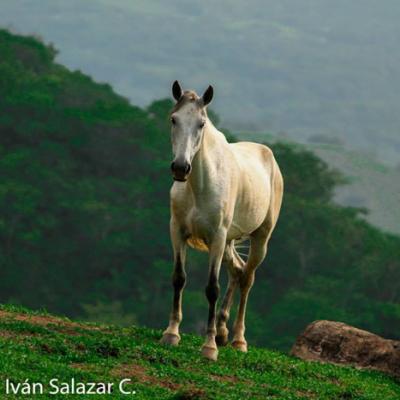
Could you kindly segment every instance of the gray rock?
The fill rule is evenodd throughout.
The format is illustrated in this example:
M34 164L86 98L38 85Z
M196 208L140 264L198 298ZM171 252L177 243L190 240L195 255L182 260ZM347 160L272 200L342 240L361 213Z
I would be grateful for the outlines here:
M345 324L340 322L321 320L322 321L315 321L308 325L303 333L297 339L291 350L291 354L302 359L340 364L345 364L363 368L375 369L389 374L396 377L400 378L400 341L390 340L386 339L374 334Z

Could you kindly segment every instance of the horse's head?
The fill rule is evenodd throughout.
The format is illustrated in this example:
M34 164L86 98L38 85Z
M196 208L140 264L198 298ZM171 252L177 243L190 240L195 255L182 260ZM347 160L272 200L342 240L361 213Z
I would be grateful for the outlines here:
M193 91L189 90L183 91L178 81L174 81L172 88L173 96L177 102L171 114L171 130L172 148L174 156L174 160L171 164L171 168L174 180L181 181L186 181L191 171L191 166L193 158L200 148L207 119L206 106L211 102L213 95L213 89L210 85L201 98Z

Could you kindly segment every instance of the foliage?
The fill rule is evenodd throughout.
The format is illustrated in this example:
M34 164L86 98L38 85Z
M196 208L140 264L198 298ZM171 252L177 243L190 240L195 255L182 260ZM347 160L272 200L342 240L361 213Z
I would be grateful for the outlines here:
M146 109L140 109L114 93L109 85L96 83L78 71L72 72L54 62L55 50L36 40L0 31L0 175L0 300L37 308L41 307L70 316L90 319L102 317L104 321L125 324L138 323L157 328L166 325L172 296L170 278L172 265L168 226L169 221L170 151L168 114L173 102L166 100L155 101ZM247 333L250 343L266 344L276 349L288 349L305 325L317 318L336 319L391 337L397 335L400 322L400 238L383 233L364 222L356 209L337 207L331 200L333 190L343 179L311 153L287 144L278 144L272 146L285 178L285 197L281 216L271 241L266 262L258 269L256 282L250 296ZM204 293L207 271L205 255L190 253L188 265L189 282L185 292L183 330L202 333L206 319L207 305Z

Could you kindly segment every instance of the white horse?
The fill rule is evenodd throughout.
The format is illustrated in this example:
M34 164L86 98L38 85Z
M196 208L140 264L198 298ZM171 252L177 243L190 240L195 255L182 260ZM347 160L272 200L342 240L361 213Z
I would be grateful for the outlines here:
M247 352L247 343L244 336L246 302L253 283L256 269L266 256L268 242L279 215L283 193L283 178L271 150L264 145L248 142L228 143L224 135L215 128L207 116L206 107L212 100L214 90L210 85L201 98L193 91L183 91L176 80L172 88L173 95L177 102L171 114L171 131L174 159L171 165L174 182L170 193L171 209L170 232L174 254L173 285L174 289L173 306L168 328L164 331L161 342L177 346L180 340L179 327L182 317L182 294L186 279L185 266L186 244L209 253L209 265L208 282L205 291L209 304L208 324L206 341L202 347L202 355L209 359L216 360L218 355L217 345L226 345L228 341L227 323L235 289L240 289L240 302L233 330L232 346L241 351ZM229 283L217 317L216 305L219 294L219 274L222 260L228 265ZM235 248L235 242L250 239L249 257L245 263Z

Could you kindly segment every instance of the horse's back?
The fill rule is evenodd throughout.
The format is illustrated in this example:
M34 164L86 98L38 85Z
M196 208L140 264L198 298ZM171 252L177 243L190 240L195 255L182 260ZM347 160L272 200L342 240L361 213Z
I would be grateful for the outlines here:
M277 166L272 150L265 145L252 142L238 142L230 144L230 146L237 161L242 174L248 176L256 175L257 177L261 177L262 182L268 184L267 180L274 174L275 167Z

